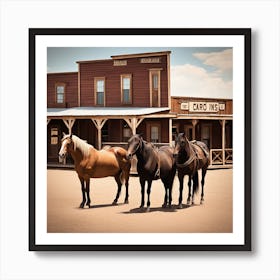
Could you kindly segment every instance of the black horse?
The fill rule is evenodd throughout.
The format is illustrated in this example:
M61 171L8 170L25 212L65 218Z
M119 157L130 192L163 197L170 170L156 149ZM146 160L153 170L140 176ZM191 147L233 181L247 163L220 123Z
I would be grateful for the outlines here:
M209 155L209 150L206 144L202 142L194 140L195 141L189 141L185 135L185 133L180 133L176 139L176 145L174 151L174 156L176 159L176 165L178 172L178 176L180 184L179 194L179 208L182 208L182 196L184 176L189 174L189 179L188 183L189 191L188 195L187 204L194 204L194 195L198 190L198 170L202 168L201 193L201 197L200 204L204 203L204 190L205 176L210 162ZM193 191L191 196L191 182L193 179Z
M165 194L164 201L162 207L171 206L172 198L172 188L175 175L176 171L176 167L174 157L173 158L174 149L168 146L163 146L159 148L156 147L151 143L144 141L140 135L136 134L131 137L128 141L127 158L131 159L134 154L136 155L138 161L137 164L137 169L141 186L141 194L142 196L140 208L144 208L145 200L144 198L145 194L145 186L146 180L148 184L147 191L148 198L147 205L147 212L150 208L150 197L152 181L160 178L164 184L165 190Z

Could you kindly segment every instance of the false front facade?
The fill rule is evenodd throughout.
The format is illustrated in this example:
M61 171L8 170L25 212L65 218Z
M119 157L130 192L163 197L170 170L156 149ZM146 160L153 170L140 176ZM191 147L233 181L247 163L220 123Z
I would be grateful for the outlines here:
M218 157L214 156L212 163L225 165L232 163L232 156L227 158L227 149L231 149L232 129L232 100L223 100L195 99L179 97L171 97L170 86L170 51L112 56L110 60L78 61L78 72L68 73L48 73L47 94L48 163L57 163L61 137L63 132L68 133L73 133L99 149L106 145L126 147L128 139L135 133L141 133L144 139L157 145L173 145L175 133L185 131L190 139L202 140L208 144L210 149L222 150Z

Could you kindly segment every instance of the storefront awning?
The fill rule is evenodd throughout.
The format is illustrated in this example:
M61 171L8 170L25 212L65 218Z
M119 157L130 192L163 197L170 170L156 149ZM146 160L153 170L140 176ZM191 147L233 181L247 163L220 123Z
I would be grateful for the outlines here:
M165 107L160 108L140 107L128 107L130 108L124 107L76 107L72 108L47 108L47 117L76 117L98 116L102 117L103 116L115 116L113 117L122 116L138 116L147 115L165 112L168 113L171 108Z

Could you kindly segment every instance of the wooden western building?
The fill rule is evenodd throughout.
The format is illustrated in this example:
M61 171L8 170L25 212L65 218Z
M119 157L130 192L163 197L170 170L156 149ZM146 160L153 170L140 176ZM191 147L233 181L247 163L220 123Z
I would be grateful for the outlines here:
M61 137L63 132L68 133L72 132L99 149L104 145L121 146L126 147L127 141L133 133L142 133L143 138L158 145L174 145L174 133L185 131L190 139L202 140L207 143L212 152L212 164L226 165L232 163L232 100L203 99L180 97L171 97L170 86L170 51L112 56L110 60L78 61L78 72L62 73L48 73L47 78L47 127L48 163L57 163Z

